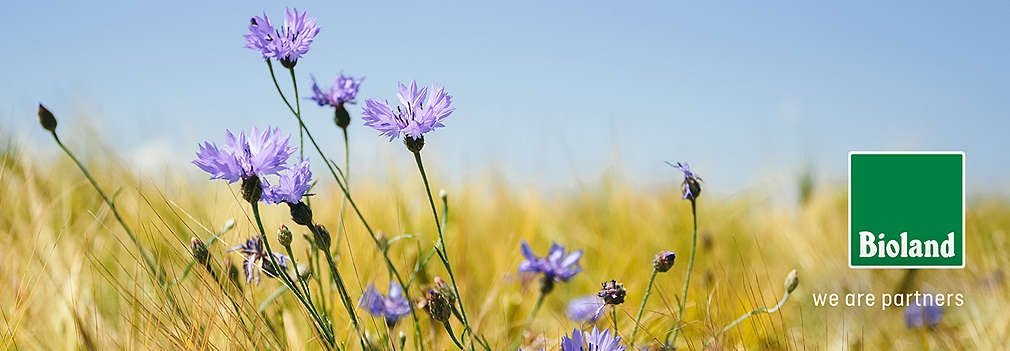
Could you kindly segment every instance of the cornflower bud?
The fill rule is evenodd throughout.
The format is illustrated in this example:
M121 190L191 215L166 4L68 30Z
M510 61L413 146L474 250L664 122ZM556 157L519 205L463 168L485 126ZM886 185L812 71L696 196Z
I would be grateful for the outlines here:
M191 237L191 252L195 260L202 265L206 266L209 262L209 258L210 254L206 246L203 241L195 237Z
M794 268L787 276L785 280L784 285L786 293L791 293L795 290L798 285L799 281L797 272Z
M38 115L40 123L43 128L51 132L55 132L57 125L57 121L52 113L45 107L40 103L38 107Z
M299 201L297 204L287 203L289 207L292 220L296 223L300 225L308 226L312 225L312 212L310 208L303 202Z
M330 234L326 228L320 224L315 225L316 230L314 230L314 240L315 242L321 250L327 251L329 250L331 237Z
M675 252L664 251L657 254L652 262L654 269L658 272L667 272L673 267L676 256Z
M292 234L286 225L281 225L277 233L277 239L280 244L285 248L289 248L292 241Z
M615 305L623 303L626 296L626 290L622 283L618 283L615 279L610 281L602 283L602 288L597 296L603 299L606 304Z
M425 294L422 308L434 319L441 322L448 322L451 315L451 306L446 298L442 293L435 289L428 289Z

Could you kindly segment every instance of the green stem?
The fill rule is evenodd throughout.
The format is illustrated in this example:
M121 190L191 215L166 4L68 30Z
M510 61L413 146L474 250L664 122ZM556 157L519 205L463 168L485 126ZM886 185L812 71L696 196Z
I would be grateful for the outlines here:
M363 333L360 327L358 320L354 311L354 307L342 278L336 266L328 252L324 251L327 262L329 266L332 279L336 282L341 301L344 306L355 329L359 336L363 349L367 349ZM314 226L310 226L310 229L317 238L318 236L316 232L318 230Z
M673 333L673 339L669 342L663 342L668 346L674 346L680 330L680 326L686 304L689 285L693 267L695 262L695 253L696 249L698 224L696 210L696 199L691 197L691 206L693 221L692 241L686 277L679 306L678 319L675 324L673 330L666 335L666 339L669 340L671 332Z
M613 334L616 336L618 332L616 305L612 305L611 308L612 314L611 318L613 323Z
M642 315L643 315L646 304L650 296L654 281L658 273L658 271L654 268L650 277L647 288L644 294L643 299L638 310L630 339L628 340L631 348L634 348L635 338L636 337Z
M525 328L532 324L533 321L540 308L541 308L546 296L546 293L541 293L538 298L525 323L524 324L524 328Z
M428 180L423 165L422 159L419 151L413 152L417 166L421 175L432 212L438 233L438 241L441 245L440 249L441 251L440 257L449 277L455 295L460 308L461 320L469 333L470 343L470 349L473 350L473 330L470 325L467 316L462 298L460 294L448 256L445 245L443 226L442 226L437 213L437 209L435 205Z
M296 114L300 119L301 114L300 105L300 101L298 91L298 87L294 70L294 67L290 67L289 69L294 90L296 106ZM304 160L304 145L303 132L299 127L299 160Z
M447 320L446 322L443 322L446 331L454 343L460 350L464 350L464 348L455 336L450 324Z
M765 306L759 307L743 315L719 331L712 337L707 340L704 344L704 346L708 346L724 333L736 326L738 324L752 316L761 313L773 313L783 306L786 301L790 297L791 293L787 291L779 302L771 309L767 309Z

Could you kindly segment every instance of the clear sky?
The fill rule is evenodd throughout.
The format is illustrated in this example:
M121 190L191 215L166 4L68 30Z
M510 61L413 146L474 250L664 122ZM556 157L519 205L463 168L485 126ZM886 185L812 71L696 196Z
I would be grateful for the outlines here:
M555 185L592 180L610 165L620 164L629 179L644 184L665 181L673 174L662 160L687 160L712 185L729 193L756 186L766 179L794 177L800 168L813 167L822 177L843 181L848 150L905 149L965 150L967 154L969 192L1006 191L1010 186L1006 135L1010 127L1010 2L867 1L715 4L696 2L475 1L395 3L379 1L290 2L317 17L322 29L308 55L296 65L301 92L310 91L309 73L328 83L338 71L366 77L360 96L393 99L398 79L443 84L454 96L457 110L444 127L427 138L426 155L435 166L459 178L476 177L490 166L505 173L512 182ZM44 140L35 118L35 103L43 101L61 116L61 128L75 129L85 117L100 128L104 137L135 160L187 162L202 139L221 140L225 128L277 125L295 134L295 123L278 99L259 54L242 47L249 17L266 11L275 23L281 21L285 4L268 2L165 1L124 3L19 1L5 4L0 19L10 29L0 44L4 56L0 89L0 128L30 143ZM365 169L381 162L410 162L400 143L390 144L360 124L360 105L352 108L352 157ZM306 120L326 141L333 156L341 149L330 112L303 101ZM181 170L203 177L196 168L186 164Z

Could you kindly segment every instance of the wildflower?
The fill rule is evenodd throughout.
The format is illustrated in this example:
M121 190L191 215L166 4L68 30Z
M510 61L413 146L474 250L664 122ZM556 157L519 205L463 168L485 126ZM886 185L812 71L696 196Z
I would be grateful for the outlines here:
M264 248L262 238L254 235L251 239L246 240L244 244L236 246L228 250L229 252L234 251L239 251L245 258L243 265L247 284L253 284L258 285L260 281L260 271L265 272L268 277L275 277L280 273L273 265ZM274 258L282 270L286 271L288 259L285 255L279 253L273 252Z
M359 300L359 307L364 309L374 316L379 317L384 317L388 326L392 327L401 318L410 312L410 307L409 302L403 295L401 285L391 282L387 297L378 292L373 285L369 285L364 293Z
M403 134L405 143L412 152L418 152L423 146L423 134L430 132L437 128L444 127L443 121L456 109L450 107L452 98L442 87L436 88L431 86L432 94L429 99L428 93L429 87L418 89L416 82L412 81L409 86L399 83L398 87L399 91L398 97L402 106L398 106L395 111L389 106L388 102L375 99L367 99L363 112L363 117L366 126L374 127L381 135L389 137L391 141Z
M265 14L261 17L251 17L249 28L249 33L243 36L247 41L246 47L260 52L264 58L276 58L287 68L293 68L300 57L308 52L314 38L321 29L315 24L315 17L308 17L306 12L299 13L297 9L285 9L285 15L284 26L276 29Z
M612 338L610 335L610 330L606 329L601 332L594 326L593 331L584 333L586 346L586 350L595 351L624 351L628 347L621 344L621 337L615 334Z
M574 321L581 322L595 323L601 316L604 310L605 303L602 299L595 295L587 295L589 296L580 297L572 300L568 305L566 313L567 317Z
M566 255L564 246L553 243L547 256L543 258L537 257L527 243L524 240L521 244L521 253L526 259L519 264L518 271L521 273L543 273L544 281L561 282L567 281L581 271L582 269L578 262L582 255L582 250L574 251Z
M350 122L350 117L348 112L345 108L345 103L353 103L359 90L360 85L364 78L354 79L353 77L340 74L336 80L328 91L323 91L317 84L315 77L312 77L313 83L313 96L308 97L320 106L332 106L335 110L334 120L336 125L342 128L346 128Z
M606 304L614 305L623 304L626 294L626 290L622 283L616 282L616 280L610 280L612 281L602 283L602 289L598 292L597 296L603 299Z
M433 280L434 285L435 289L439 291L446 299L450 306L455 306L456 297L449 283L437 276Z
M682 184L682 191L683 195L682 199L689 199L693 202L701 193L701 188L700 184L702 180L698 175L691 170L687 162L682 163L678 162L678 163L670 165L680 170L684 176L684 180Z
M675 261L676 255L674 252L666 251L662 251L655 256L652 262L654 269L658 272L666 272L670 270L673 266Z
M452 306L450 305L448 300L443 293L436 289L430 289L425 292L424 299L421 303L421 307L434 319L441 322L448 322L451 315Z
M919 328L924 326L932 328L938 325L943 315L943 309L937 305L932 297L928 298L924 296L921 300L917 298L905 308L905 322L907 328Z
M578 329L573 329L570 337L566 335L562 337L561 347L562 351L582 351L584 348L584 343L583 336L582 332Z
M230 132L226 130L226 143L220 147L210 142L205 142L198 147L197 159L191 162L201 169L211 174L211 179L222 179L232 183L241 179L245 180L257 176L271 175L276 174L285 169L287 160L293 153L296 148L287 146L290 136L280 136L278 128L267 128L261 132L254 127L248 137L241 131L237 137Z
M43 127L45 129L51 132L54 132L57 126L57 121L52 113L45 107L40 103L38 107L38 114L40 123Z
M308 196L307 192L312 186L312 174L310 169L308 160L303 160L294 167L279 175L276 185L272 185L264 179L263 181L264 189L262 201L269 203L278 204L282 203L295 204L301 202L303 196Z
M292 241L292 233L289 228L282 224L279 228L277 234L277 239L280 244L284 247L289 247Z

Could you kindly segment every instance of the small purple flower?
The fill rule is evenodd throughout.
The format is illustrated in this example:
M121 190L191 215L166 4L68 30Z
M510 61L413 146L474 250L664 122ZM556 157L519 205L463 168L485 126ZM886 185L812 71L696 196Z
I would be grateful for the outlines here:
M547 256L543 258L537 257L526 242L522 240L521 247L521 252L526 260L520 263L518 269L519 273L542 273L546 279L560 282L567 281L583 269L578 262L582 255L582 250L574 251L566 255L564 246L553 243Z
M258 236L254 236L243 243L226 251L238 251L246 258L243 262L243 266L246 278L247 284L251 284L258 285L260 281L260 271L265 272L268 277L276 277L279 273L273 266L265 251L262 238ZM289 261L288 257L282 254L274 252L274 258L280 266L285 272L288 268L287 262Z
M350 103L354 101L359 90L360 85L364 78L354 79L353 77L340 74L329 90L325 91L318 86L316 79L312 76L313 86L313 96L308 97L320 106L328 106L337 107L345 103Z
M252 17L249 26L249 33L243 36L247 41L245 47L258 51L266 58L277 58L285 67L292 68L300 57L308 52L314 38L318 33L320 29L315 23L315 17L309 17L306 12L299 13L297 9L285 9L285 15L284 26L276 29L265 14L261 17Z
M934 299L930 298L929 299L923 298L921 301L917 299L910 304L905 309L905 322L907 328L920 328L924 326L932 328L938 325L943 315L943 309L935 304Z
M429 98L428 94L429 88L418 88L416 82L412 81L409 86L398 83L400 105L394 111L387 102L374 99L367 99L363 112L363 117L366 126L372 127L378 131L384 136L388 136L391 141L402 135L417 140L421 139L424 134L430 132L436 128L444 127L443 121L456 109L451 106L452 97L441 87L429 87L433 92Z
M624 351L628 347L621 344L621 337L615 334L612 338L610 335L610 330L606 329L601 332L594 326L593 331L584 333L586 346L587 344L586 350L595 351Z
M567 317L574 321L581 322L595 323L601 316L604 310L605 302L599 297L595 295L589 295L571 300L568 305L566 313Z
M359 300L359 308L363 308L376 317L384 317L387 325L392 326L401 318L410 312L410 308L409 301L403 296L401 286L396 283L391 283L388 294L388 296L384 296L376 290L373 285L369 285L364 293Z
M702 189L700 184L702 180L696 173L691 170L689 164L686 162L673 164L668 162L668 164L680 170L684 176L684 180L682 184L682 191L683 195L682 199L686 200L689 199L693 202L700 194Z
M289 169L279 176L276 185L271 185L266 179L262 179L263 187L263 192L261 201L274 204L278 204L284 202L290 204L298 204L312 185L312 174L310 169L308 160L303 160L293 168Z
M287 160L296 148L287 146L290 136L281 136L277 128L268 128L260 132L254 126L248 138L243 130L237 137L230 132L226 130L226 143L220 147L210 142L205 142L198 147L197 159L191 162L201 169L211 174L211 179L223 179L231 183L254 176L263 176L277 173L285 169Z

